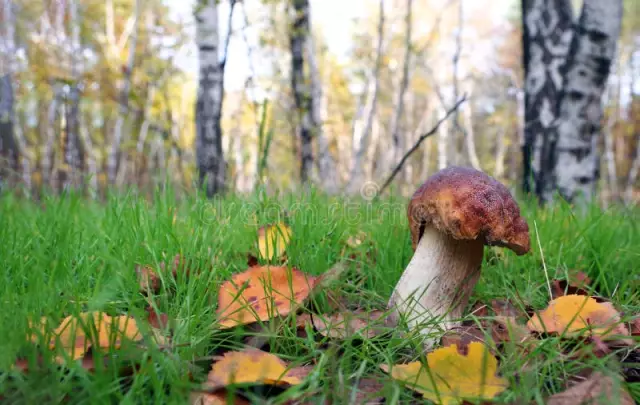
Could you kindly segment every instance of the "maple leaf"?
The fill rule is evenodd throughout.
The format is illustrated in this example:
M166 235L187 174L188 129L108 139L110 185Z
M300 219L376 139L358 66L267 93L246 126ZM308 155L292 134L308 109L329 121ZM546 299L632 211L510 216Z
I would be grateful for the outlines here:
M621 381L616 382L612 377L603 375L602 373L594 372L591 376L582 382L577 384L565 391L551 396L547 401L547 405L581 405L585 404L594 405L634 405L635 401L631 397L629 393L621 386Z
M497 360L481 342L471 342L468 346L467 355L461 355L455 344L439 349L427 354L427 367L418 361L401 365L395 365L390 369L385 365L381 365L382 369L391 374L394 379L404 382L412 389L422 394L426 398L438 404L449 405L459 405L465 400L472 400L476 399L489 400L504 391L508 385L506 379L496 376Z
M556 333L571 337L583 335L587 331L602 338L623 335L628 336L629 332L624 324L620 320L620 316L611 303L605 302L600 303L591 297L580 295L565 295L552 300L544 311L534 315L527 323L527 327L534 332Z
M236 275L221 285L218 296L218 309L219 325L224 329L244 324L271 319L277 316L286 315L299 306L309 295L317 279L309 276L294 268L266 266L256 266Z
M281 385L295 385L300 384L301 380L298 376L289 374L287 364L276 355L252 348L241 351L234 351L225 353L220 359L213 364L205 385L209 389L214 390L236 384L258 384Z
M283 255L290 241L292 232L289 226L283 223L278 223L273 225L269 225L262 227L258 230L258 249L261 258L268 260L278 259Z

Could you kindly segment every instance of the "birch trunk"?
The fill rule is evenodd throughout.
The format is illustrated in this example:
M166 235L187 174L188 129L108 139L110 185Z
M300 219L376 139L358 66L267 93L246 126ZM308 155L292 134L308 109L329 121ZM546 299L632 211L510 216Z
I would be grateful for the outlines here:
M365 159L367 152L376 109L379 90L379 78L382 65L382 59L384 36L385 17L384 8L384 0L380 0L379 5L379 11L378 34L374 71L371 79L369 82L369 92L363 113L364 125L354 125L354 149L349 178L346 191L350 194L354 194L358 192L364 183L365 177Z
M497 134L496 143L495 168L494 177L499 180L503 178L505 171L505 158L507 150L507 146L505 140L505 130L502 128L497 128Z
M55 152L54 148L57 135L58 127L59 106L62 93L61 85L57 83L53 83L53 97L49 106L47 117L47 122L45 131L46 137L43 146L41 154L42 184L44 188L54 186L55 180L52 176L54 173Z
M224 191L226 172L226 165L223 151L221 121L224 92L224 70L226 59L226 53L221 63L218 55L220 46L218 12L217 0L201 0L196 15L196 42L198 47L199 67L199 85L195 112L196 124L196 155L200 185L204 185L206 194L209 198ZM236 3L232 0L231 14Z
M318 170L321 184L324 191L330 194L335 194L338 190L338 181L336 164L336 160L329 150L329 141L323 126L324 119L323 108L323 87L317 60L316 52L312 32L310 28L307 44L307 51L310 73L312 118L316 128L315 136L317 140L318 156Z
M602 104L601 100L615 53L617 41L620 34L623 9L622 0L613 0L606 2L599 0L585 0L580 18L576 27L567 59L564 88L559 101L559 117L556 131L552 131L550 164L553 169L555 187L565 200L572 201L581 196L588 202L594 195L599 174L600 163L597 148L597 142L601 132ZM545 201L549 201L552 195L548 188L543 196Z
M449 131L448 127L450 124L448 120L444 120L441 124L438 130L438 142L437 146L438 154L438 169L441 170L447 167L449 163L448 159L449 137ZM442 119L446 114L446 110L442 110L440 114Z
M108 159L108 178L111 185L115 184L118 171L121 152L120 147L123 135L125 120L128 112L129 102L129 94L131 86L131 79L135 61L135 55L138 33L138 24L140 9L140 0L134 0L134 4L133 27L129 45L129 50L126 68L123 79L123 84L120 92L119 99L118 114L116 120L110 153Z
M382 163L384 167L384 175L387 175L396 163L401 159L406 147L406 142L403 142L400 137L400 124L404 113L405 101L405 95L409 82L409 72L411 63L412 43L412 10L413 0L407 0L405 20L405 47L404 51L405 53L403 62L401 79L391 123L391 133L392 145L387 156Z
M81 173L84 161L84 157L81 149L79 129L80 75L80 57L81 53L80 40L80 23L78 13L78 0L70 0L69 6L69 10L71 29L70 65L71 69L72 82L69 89L68 102L69 106L67 110L66 123L66 135L64 147L64 162L67 169L67 174L63 186L65 189L70 187L75 188L80 186Z
M9 0L3 0L4 28L0 27L2 45L0 59L0 191L2 191L3 183L9 179L9 173L19 173L19 151L14 132L15 110L14 104L13 77L13 58L15 54L15 17L12 9L13 1Z
M475 140L475 134L473 126L473 110L472 101L471 99L466 102L466 106L462 106L463 110L463 114L464 124L465 147L467 151L469 161L472 167L477 170L481 170L480 161L477 152Z
M563 85L562 71L572 34L573 12L570 0L522 0L523 36L523 64L525 72L525 120L523 152L523 190L526 194L534 190L537 197L542 198L543 190L547 190L551 179L549 165L545 160L550 150L549 134L557 117L557 101ZM534 186L530 185L533 176Z

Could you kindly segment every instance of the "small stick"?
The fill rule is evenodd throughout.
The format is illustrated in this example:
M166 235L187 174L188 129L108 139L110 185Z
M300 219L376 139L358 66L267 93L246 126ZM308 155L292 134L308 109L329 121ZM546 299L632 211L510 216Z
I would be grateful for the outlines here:
M466 93L454 105L446 112L445 116L438 121L431 130L421 136L417 141L405 154L380 189L376 197L380 196L384 191L388 187L395 177L400 171L406 162L406 161L418 148L424 140L433 135L437 132L441 124L452 114L457 111L459 107L466 99Z

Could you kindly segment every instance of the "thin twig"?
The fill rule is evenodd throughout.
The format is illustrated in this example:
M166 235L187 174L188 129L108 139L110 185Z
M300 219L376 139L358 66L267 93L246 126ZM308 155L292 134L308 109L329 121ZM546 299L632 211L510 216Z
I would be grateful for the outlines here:
M440 125L452 114L457 111L459 107L466 99L466 94L464 94L446 113L444 117L437 121L437 122L431 130L421 136L417 141L404 155L397 165L378 192L377 196L381 195L394 179L396 175L400 172L406 161L418 148L424 140L433 135L438 131Z

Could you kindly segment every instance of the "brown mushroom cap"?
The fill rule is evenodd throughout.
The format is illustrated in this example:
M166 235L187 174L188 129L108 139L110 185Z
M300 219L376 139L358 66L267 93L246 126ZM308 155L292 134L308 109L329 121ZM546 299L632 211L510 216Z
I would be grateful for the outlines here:
M528 224L520 214L520 209L507 188L495 179L480 171L471 168L459 167L449 167L439 171L426 180L422 186L415 192L408 206L408 216L414 251L426 226L432 226L458 240L473 240L481 238L486 245L491 245L507 247L519 255L527 253L530 248L530 241Z

